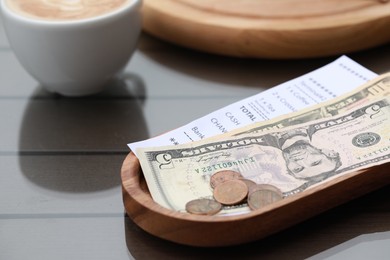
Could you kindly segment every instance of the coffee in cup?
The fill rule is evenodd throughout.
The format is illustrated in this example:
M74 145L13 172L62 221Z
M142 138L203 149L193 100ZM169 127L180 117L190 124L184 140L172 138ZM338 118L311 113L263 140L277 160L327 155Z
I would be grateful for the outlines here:
M47 90L69 96L79 96L93 94L101 91L110 80L124 69L136 48L141 28L141 10L142 0L0 0L3 22L10 45L19 61L28 72Z
M25 16L34 19L49 20L53 21L74 20L84 19L98 16L115 11L131 0L6 0L7 6L14 12L22 16Z

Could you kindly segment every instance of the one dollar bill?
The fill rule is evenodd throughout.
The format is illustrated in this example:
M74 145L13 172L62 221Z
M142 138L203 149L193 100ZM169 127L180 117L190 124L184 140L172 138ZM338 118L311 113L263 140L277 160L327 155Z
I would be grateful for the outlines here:
M279 188L286 197L302 191L312 186L334 178L352 171L388 162L390 158L390 98L385 98L355 108L348 112L303 124L299 124L280 130L263 133L254 133L220 139L200 141L182 145L152 148L142 148L137 151L143 172L153 199L158 203L167 208L179 211L184 211L186 203L191 200L201 198L212 198L212 189L210 185L210 176L221 170L233 170L239 172L246 178L261 184L270 184ZM225 209L224 213L229 213L229 209Z

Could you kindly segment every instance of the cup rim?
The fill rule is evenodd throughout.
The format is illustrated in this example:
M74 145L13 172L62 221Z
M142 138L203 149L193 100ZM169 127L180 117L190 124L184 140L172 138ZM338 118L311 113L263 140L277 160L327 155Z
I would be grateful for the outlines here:
M1 10L4 14L10 16L14 19L20 20L27 23L33 24L37 24L49 26L53 25L54 26L59 26L80 25L94 23L112 18L118 16L122 15L130 10L137 8L137 6L141 5L143 0L130 0L122 7L113 11L96 16L85 18L73 20L48 20L30 17L21 15L11 10L7 5L6 0L0 0L0 4Z

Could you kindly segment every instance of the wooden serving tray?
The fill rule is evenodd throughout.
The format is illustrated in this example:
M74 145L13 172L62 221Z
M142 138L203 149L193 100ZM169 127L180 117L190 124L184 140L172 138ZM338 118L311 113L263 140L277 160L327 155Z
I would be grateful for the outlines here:
M150 195L137 158L131 152L124 160L121 171L123 198L125 209L130 218L140 227L151 234L167 240L186 245L208 247L236 245L260 239L289 227L357 197L390 184L389 164L383 164L366 170L362 170L341 176L333 180L291 196L261 209L245 214L234 216L205 216L176 212L165 208L155 203Z
M281 1L269 0L144 0L143 13L143 27L145 31L157 37L179 45L211 53L240 57L269 58L283 59L288 58L300 58L317 57L343 54L376 46L390 41L390 1L384 0L350 0L346 1L334 0L285 0Z

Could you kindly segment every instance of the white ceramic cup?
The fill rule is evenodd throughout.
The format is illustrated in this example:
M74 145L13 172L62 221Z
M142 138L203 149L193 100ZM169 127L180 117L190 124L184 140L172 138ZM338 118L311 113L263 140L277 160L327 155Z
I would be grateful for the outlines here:
M62 21L48 21L28 18L14 12L9 8L4 0L0 0L4 26L10 45L22 66L44 87L50 91L67 96L79 96L88 95L100 92L110 79L122 71L136 48L141 28L141 10L142 0L131 0L121 8L108 14L80 20Z

